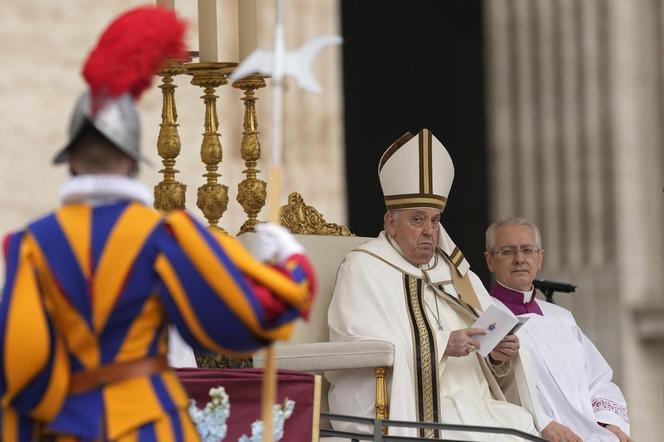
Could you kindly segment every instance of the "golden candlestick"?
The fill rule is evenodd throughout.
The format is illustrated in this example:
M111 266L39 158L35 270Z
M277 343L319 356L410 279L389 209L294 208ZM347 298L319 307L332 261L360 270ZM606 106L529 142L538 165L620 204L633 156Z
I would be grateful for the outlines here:
M228 187L218 183L218 179L221 175L217 172L222 159L222 148L218 131L219 123L217 114L215 88L228 83L226 77L237 64L233 63L192 63L185 66L186 72L193 76L191 83L204 88L204 95L200 98L204 99L205 107L204 132L200 151L201 159L206 166L206 172L203 176L208 181L198 188L197 203L211 227L217 227L224 233L226 231L218 226L218 222L227 208L228 202Z
M257 114L255 104L256 100L255 91L266 86L264 79L259 76L250 76L234 82L232 86L245 91L242 99L245 107L243 123L243 134L241 142L241 156L245 163L246 169L242 171L247 177L238 184L238 191L237 200L243 208L248 217L239 230L239 234L253 231L258 221L257 216L266 202L266 182L257 178L257 174L261 171L256 168L257 162L260 158L261 150L259 138Z
M160 129L157 142L157 150L164 167L159 173L163 173L163 180L154 187L154 207L159 210L168 211L175 209L184 209L185 201L186 185L175 179L175 174L180 172L174 167L181 148L181 142L177 127L177 112L175 100L175 90L176 86L173 82L173 77L184 72L183 63L189 60L170 60L158 74L162 79L162 84L159 86L162 90L163 99Z

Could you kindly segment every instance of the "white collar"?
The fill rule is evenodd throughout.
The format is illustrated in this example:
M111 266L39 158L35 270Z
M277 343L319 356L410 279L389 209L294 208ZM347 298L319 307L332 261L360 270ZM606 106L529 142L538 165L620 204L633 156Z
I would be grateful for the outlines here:
M438 260L436 251L434 251L433 255L428 264L415 264L409 261L396 241L390 237L388 233L385 230L385 237L390 244L404 260L408 262L412 265L422 270L429 270L436 266Z
M529 303L532 299L534 291L531 287L531 291L523 291L510 288L500 282L500 281L496 280L497 283L503 287L509 290L523 294L523 303Z
M432 283L436 283L451 280L450 266L441 255L436 262L436 257L432 258L433 262L429 264L434 268L428 269L426 265L423 270L422 266L416 266L407 261L399 251L395 248L396 242L390 241L385 231L381 231L378 237L365 243L358 247L355 251L363 251L375 256L402 272L413 276L417 278L423 278L425 274ZM437 250L435 254L443 253Z
M153 204L153 197L149 190L139 182L129 177L118 175L83 175L73 177L67 182L63 186L60 193L60 199L63 204L78 204L99 205L128 200L133 201L137 201L150 206Z

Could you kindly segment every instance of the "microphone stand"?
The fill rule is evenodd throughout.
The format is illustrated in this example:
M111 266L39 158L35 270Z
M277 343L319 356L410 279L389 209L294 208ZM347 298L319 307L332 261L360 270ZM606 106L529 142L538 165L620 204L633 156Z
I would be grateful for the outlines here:
M539 280L535 279L533 282L535 289L539 290L543 293L545 297L547 302L554 304L553 298L553 294L556 292L568 293L575 292L576 286L571 284L552 281Z

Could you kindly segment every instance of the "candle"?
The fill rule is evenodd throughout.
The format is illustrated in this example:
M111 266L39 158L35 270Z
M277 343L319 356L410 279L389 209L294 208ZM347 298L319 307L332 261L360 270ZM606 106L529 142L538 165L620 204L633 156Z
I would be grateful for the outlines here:
M218 62L217 37L217 4L216 0L198 0L198 15L199 37L199 58L200 62Z
M237 30L238 24L238 2L241 0L220 0L218 20L220 32L219 33L219 59L224 62L238 62L238 34Z
M174 10L174 0L156 0L156 2L157 6L161 6L165 8L170 10Z
M256 0L238 0L238 30L239 36L238 40L239 52L239 60L241 61L257 48L257 9Z

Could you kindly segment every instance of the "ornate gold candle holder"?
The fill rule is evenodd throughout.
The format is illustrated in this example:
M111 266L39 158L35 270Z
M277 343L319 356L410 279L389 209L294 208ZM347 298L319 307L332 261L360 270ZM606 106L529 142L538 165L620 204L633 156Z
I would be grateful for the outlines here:
M241 156L245 163L246 169L242 171L247 177L238 184L238 191L237 200L243 208L248 217L239 230L239 234L253 231L258 221L257 216L266 202L266 182L257 178L257 174L261 171L256 168L257 162L260 158L261 152L259 137L257 116L255 102L256 102L255 91L266 86L264 78L260 76L250 76L234 82L232 86L244 91L243 101L245 106L243 124L243 134L241 142Z
M157 142L158 153L162 160L164 168L158 172L163 173L163 180L154 187L154 207L159 210L168 211L174 209L184 209L185 203L186 185L175 179L175 174L180 172L174 167L181 148L181 142L177 127L177 112L175 98L175 90L176 86L173 82L173 77L184 73L184 63L190 61L190 58L185 60L170 60L157 74L162 77L162 84L159 86L162 90L163 99L160 129Z
M204 131L200 154L207 172L203 175L208 182L198 188L197 199L197 205L201 210L211 227L216 227L225 232L218 225L219 220L227 208L228 202L228 187L218 183L218 179L221 175L217 172L222 159L222 148L218 131L219 123L217 114L215 88L227 83L227 76L237 64L233 63L193 63L185 65L185 72L193 76L191 83L204 88L204 95L200 98L204 100L205 108Z

